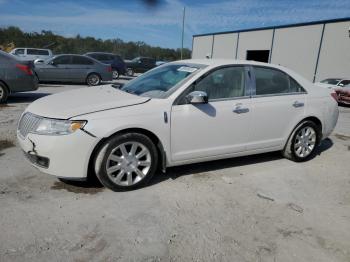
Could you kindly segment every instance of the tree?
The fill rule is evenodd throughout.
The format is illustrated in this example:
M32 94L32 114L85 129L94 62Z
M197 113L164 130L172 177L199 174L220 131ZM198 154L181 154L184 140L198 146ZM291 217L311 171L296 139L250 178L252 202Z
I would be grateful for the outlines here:
M132 42L125 42L121 39L107 39L109 40L96 39L93 37L83 37L79 34L72 38L65 37L55 34L51 31L42 30L40 33L36 32L25 33L18 27L11 26L6 28L0 28L0 45L5 46L11 43L18 47L27 47L42 48L49 47L55 54L70 53L82 54L95 51L109 52L121 55L124 59L131 59L138 56L147 56L152 57L158 60L171 61L180 59L180 49L174 49L151 46L142 41ZM191 58L191 51L188 49L184 49L184 58Z

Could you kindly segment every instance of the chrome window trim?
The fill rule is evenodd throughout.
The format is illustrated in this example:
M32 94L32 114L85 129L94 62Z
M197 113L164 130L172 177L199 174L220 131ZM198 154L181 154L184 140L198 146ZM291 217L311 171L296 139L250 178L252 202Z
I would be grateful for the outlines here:
M281 96L296 95L304 95L308 93L306 92L294 92L290 93L279 93L275 94L259 95L255 95L250 98L256 98L271 97Z
M252 97L250 96L242 96L240 97L233 97L229 98L213 99L208 101L208 103L215 102L226 101L230 101L242 99L249 99Z

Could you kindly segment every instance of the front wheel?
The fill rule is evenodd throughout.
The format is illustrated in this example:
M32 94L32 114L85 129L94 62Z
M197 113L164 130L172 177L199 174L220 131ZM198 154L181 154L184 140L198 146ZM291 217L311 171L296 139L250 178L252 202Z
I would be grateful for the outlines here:
M320 129L314 122L310 121L305 121L298 126L290 137L283 151L283 155L287 158L296 162L300 162L308 160L312 157L319 142Z
M100 148L95 158L95 171L98 178L103 185L114 191L123 191L137 188L147 184L154 174L157 169L158 161L158 155L156 147L152 141L145 135L137 133L128 133L113 137L106 141Z
M3 103L5 103L7 101L8 95L8 90L5 85L0 82L0 104Z
M101 78L98 74L94 73L92 73L88 75L86 81L87 85L92 86L96 86L100 84L101 82Z

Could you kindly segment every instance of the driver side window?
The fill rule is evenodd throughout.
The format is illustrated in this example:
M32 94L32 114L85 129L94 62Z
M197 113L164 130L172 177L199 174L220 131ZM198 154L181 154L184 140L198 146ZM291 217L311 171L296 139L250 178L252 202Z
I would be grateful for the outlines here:
M245 71L243 66L233 66L219 69L213 72L206 76L195 85L193 91L201 91L205 92L208 96L208 100L211 101L241 97L245 96Z

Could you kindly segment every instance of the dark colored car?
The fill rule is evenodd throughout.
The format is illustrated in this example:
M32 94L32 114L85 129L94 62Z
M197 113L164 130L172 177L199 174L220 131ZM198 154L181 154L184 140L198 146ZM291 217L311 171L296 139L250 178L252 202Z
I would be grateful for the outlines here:
M152 58L144 57L137 57L135 58L129 62L126 63L127 69L127 75L132 76L135 74L133 73L143 73L147 71L156 67L156 60Z
M90 52L85 54L85 55L93 58L101 62L106 64L110 64L112 68L113 76L114 79L118 79L120 75L126 75L126 64L122 58L118 55L110 53L98 52Z
M14 56L4 52L0 50L0 103L5 103L7 100L9 94L12 93L27 91L33 91L38 89L38 80L33 71L33 63L28 61L22 61Z
M57 55L52 58L41 63L35 63L35 71L38 75L39 81L44 82L50 82L54 81L61 82L73 82L86 83L87 85L94 86L99 85L103 81L112 81L112 69L110 65L102 63L90 57L79 55L75 55L65 54L63 55Z

